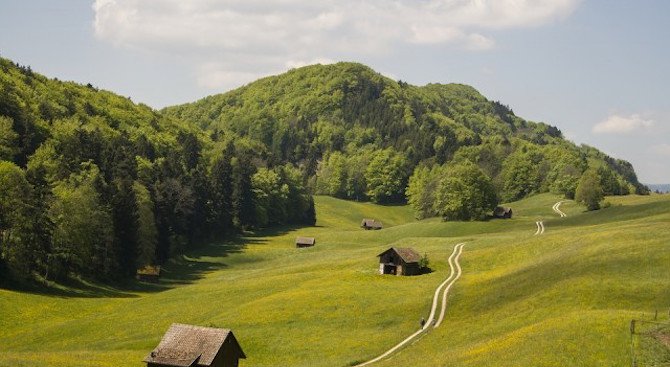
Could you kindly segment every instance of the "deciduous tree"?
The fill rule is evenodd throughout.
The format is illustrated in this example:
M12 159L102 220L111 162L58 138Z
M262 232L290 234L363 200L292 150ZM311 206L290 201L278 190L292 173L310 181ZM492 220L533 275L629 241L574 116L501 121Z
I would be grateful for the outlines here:
M575 199L576 201L584 204L589 211L600 209L600 203L604 197L603 191L600 182L600 178L595 170L589 169L581 176L576 190Z
M481 220L486 219L487 215L496 207L498 201L494 187L489 177L484 174L482 170L473 163L467 161L455 166L451 166L446 168L445 176L441 180L437 191L435 205L435 211L446 220Z

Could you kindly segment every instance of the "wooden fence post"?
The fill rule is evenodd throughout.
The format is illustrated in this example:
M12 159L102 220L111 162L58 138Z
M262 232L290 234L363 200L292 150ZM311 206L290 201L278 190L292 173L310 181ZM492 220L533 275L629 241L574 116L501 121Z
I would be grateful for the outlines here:
M634 346L635 323L635 322L634 318L633 320L632 318L630 325L631 341L630 340L631 346L631 367L636 367L635 353Z

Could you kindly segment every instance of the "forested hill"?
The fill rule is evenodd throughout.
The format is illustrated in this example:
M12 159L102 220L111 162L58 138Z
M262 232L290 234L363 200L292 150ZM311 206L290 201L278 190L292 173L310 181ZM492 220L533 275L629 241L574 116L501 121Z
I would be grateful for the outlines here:
M0 280L8 277L57 279L73 274L106 279L129 277L146 264L158 264L205 241L235 235L241 230L281 224L315 224L313 192L344 198L380 202L410 202L419 218L438 215L448 219L484 219L499 201L512 201L537 192L553 191L572 197L582 180L606 194L644 193L646 188L639 184L630 163L606 156L594 148L575 145L563 139L557 128L520 119L504 104L489 101L470 86L453 84L418 87L388 79L360 64L344 63L310 66L259 80L239 89L193 103L158 111L93 86L49 79L11 61L0 58Z
M0 282L9 278L59 279L73 274L110 280L134 276L137 268L152 264L158 264L205 241L233 235L245 228L288 223L315 223L313 199L306 188L304 176L294 165L266 165L255 147L257 143L247 139L219 139L215 142L199 127L187 121L180 121L125 98L96 88L47 78L5 59L0 59Z
M515 115L508 106L485 98L472 87L458 84L430 84L420 87L387 78L362 65L354 63L339 63L330 65L316 65L292 70L284 74L265 78L227 93L208 97L193 103L166 108L163 112L169 116L194 123L209 131L213 138L233 134L250 138L261 146L268 162L292 162L304 168L317 192L343 198L391 202L409 199L421 216L440 214L438 210L423 208L431 199L441 170L468 161L474 162L492 182L499 198L506 201L516 200L535 192L552 191L572 197L581 176L588 169L597 170L604 193L609 194L644 193L647 189L639 183L630 163L609 157L594 148L576 145L564 139L560 130L547 124L528 121Z

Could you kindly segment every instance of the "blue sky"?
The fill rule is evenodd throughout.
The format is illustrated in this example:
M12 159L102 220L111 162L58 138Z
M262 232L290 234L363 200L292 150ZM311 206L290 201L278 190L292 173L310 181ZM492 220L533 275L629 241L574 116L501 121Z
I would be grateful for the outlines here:
M598 147L609 154L632 162L642 182L650 183L670 183L670 105L666 102L670 92L670 1L570 0L336 0L189 0L67 0L0 0L0 54L47 76L87 83L122 94L156 108L190 101L234 88L257 78L316 62L359 61L390 77L416 84L457 82L472 85L490 99L508 104L518 116L558 126L570 140Z

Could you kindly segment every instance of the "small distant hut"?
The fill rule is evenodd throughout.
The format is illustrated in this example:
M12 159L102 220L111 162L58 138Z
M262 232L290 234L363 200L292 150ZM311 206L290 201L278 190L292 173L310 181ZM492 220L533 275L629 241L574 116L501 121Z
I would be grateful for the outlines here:
M512 218L513 212L511 208L498 206L494 209L493 214L494 218L508 219Z
M411 248L399 248L393 247L378 255L380 267L379 268L380 274L405 275L419 275L421 270L419 264L421 257L416 251Z
M360 226L366 230L381 230L383 227L382 222L374 219L363 219Z
M227 329L195 326L175 323L171 325L156 348L144 359L148 367L238 367L240 359L247 359L231 330Z
M315 238L311 237L297 237L296 240L296 247L299 248L311 247L315 245Z
M136 278L140 281L154 283L158 283L159 281L161 271L161 267L157 265L155 266L148 265L143 268L136 271Z

